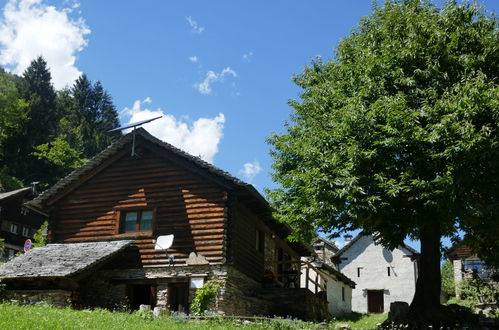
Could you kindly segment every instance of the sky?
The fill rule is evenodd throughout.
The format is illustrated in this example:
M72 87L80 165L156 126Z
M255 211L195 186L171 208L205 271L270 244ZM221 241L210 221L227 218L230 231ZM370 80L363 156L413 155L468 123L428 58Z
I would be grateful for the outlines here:
M0 0L0 66L20 75L33 59L40 55L44 57L51 71L55 88L60 89L71 85L82 72L92 81L99 80L111 95L120 115L122 125L160 115L164 117L142 127L157 137L201 158L253 185L262 193L264 188L276 187L270 177L272 161L266 139L274 132L285 132L284 123L292 112L287 101L299 98L300 90L292 81L293 75L301 73L306 65L317 56L332 59L336 45L371 11L371 0L340 1L327 0L291 1L278 0L274 1L162 1L156 0L132 1L114 0L98 1ZM484 7L490 11L498 11L498 0L483 0Z

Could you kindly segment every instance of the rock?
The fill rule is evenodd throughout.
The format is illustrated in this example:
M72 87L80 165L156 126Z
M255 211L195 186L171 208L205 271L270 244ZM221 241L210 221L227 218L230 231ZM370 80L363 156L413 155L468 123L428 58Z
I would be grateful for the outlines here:
M388 317L389 318L387 319L396 324L402 324L406 323L408 312L409 314L409 304L406 302L397 301L390 304L390 309Z
M155 317L159 317L161 315L161 311L160 307L155 307L153 310L153 316Z
M141 311L145 310L143 311L149 311L151 310L151 306L149 305L142 304L139 306L139 310Z

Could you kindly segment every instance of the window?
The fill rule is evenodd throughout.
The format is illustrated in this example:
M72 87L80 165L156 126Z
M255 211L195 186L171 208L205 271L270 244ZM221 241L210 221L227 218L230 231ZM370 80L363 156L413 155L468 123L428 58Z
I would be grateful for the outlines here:
M342 285L342 301L345 301L345 289Z
M153 211L149 210L145 210L141 211L130 211L124 212L122 220L122 232L128 232L145 231L152 230Z
M360 277L361 273L361 271L362 267L358 267L357 270L357 277Z
M28 227L23 226L22 229L22 235L26 237L29 237L30 235L30 228Z
M389 267L387 267L387 275L390 276L391 276L391 268Z
M11 233L17 234L19 230L19 228L18 224L12 223L10 229Z
M256 246L255 246L257 250L258 251L263 253L264 251L264 232L260 230L256 229Z

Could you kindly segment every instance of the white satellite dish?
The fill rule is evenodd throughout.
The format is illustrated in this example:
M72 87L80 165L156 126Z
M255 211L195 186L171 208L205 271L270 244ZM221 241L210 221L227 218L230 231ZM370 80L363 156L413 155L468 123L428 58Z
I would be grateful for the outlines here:
M155 250L161 250L168 249L172 246L174 238L174 235L172 234L168 235L166 235L160 236L156 239Z

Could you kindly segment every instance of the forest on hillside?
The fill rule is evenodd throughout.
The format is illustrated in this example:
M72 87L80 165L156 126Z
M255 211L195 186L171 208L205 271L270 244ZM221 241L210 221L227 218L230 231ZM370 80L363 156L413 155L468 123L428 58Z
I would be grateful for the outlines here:
M0 67L0 192L13 190L29 185L33 182L39 182L42 189L50 186L99 152L121 136L120 132L109 133L106 131L119 126L118 113L110 95L99 81L93 82L83 73L71 86L61 90L55 90L52 83L51 74L44 59L39 57L31 63L21 76L14 75Z

